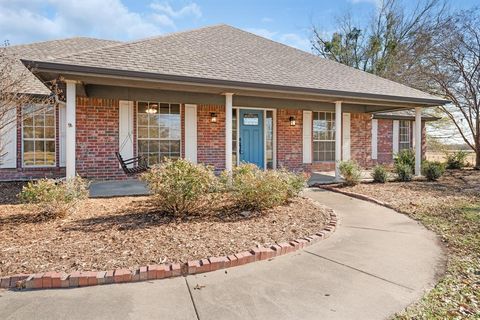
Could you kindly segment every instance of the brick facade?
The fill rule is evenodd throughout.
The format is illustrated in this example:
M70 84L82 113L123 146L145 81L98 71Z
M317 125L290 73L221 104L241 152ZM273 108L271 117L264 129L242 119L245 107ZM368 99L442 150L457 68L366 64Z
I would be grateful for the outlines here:
M214 105L197 105L197 161L212 166L218 171L225 169L225 122L226 118L224 106ZM211 113L216 113L217 117L217 123L211 123Z
M78 97L76 111L76 135L77 139L76 148L76 170L79 175L86 178L105 179L116 179L124 176L115 155L119 148L119 100Z
M115 155L119 148L119 101L112 99L102 99L82 97L77 97L77 107L76 112L77 124L76 170L82 177L101 180L116 179L124 179L127 177L120 168ZM276 135L277 139L276 151L277 167L297 171L327 171L334 170L335 162L315 162L311 164L303 164L303 111L298 109L278 109L276 113ZM218 171L225 169L225 107L221 105L197 105L197 156L198 162L213 166ZM393 159L392 152L392 142L393 120L383 119L378 119L378 160L371 160L371 114L352 113L350 130L351 140L351 159L355 160L363 167L370 167L378 163L391 164ZM57 157L56 166L47 168L22 168L21 158L22 152L22 132L21 125L17 125L17 169L0 169L0 180L21 180L48 177L63 177L66 169L59 166L58 120L59 116L57 107ZM184 119L185 107L181 104L181 155L185 154L185 123ZM136 108L134 108L134 128L133 140L134 154L136 154ZM426 131L424 123L422 123L423 156L426 150ZM211 113L217 113L217 123L211 123ZM291 127L289 119L293 116L296 120L296 125ZM18 123L21 124L21 113L18 111Z

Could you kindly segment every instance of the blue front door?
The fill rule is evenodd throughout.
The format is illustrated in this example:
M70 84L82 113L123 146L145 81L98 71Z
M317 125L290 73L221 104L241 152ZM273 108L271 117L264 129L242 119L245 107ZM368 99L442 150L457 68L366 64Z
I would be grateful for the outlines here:
M264 168L264 138L263 111L259 110L244 110L240 109L240 136L239 145L240 161L255 164L260 168Z

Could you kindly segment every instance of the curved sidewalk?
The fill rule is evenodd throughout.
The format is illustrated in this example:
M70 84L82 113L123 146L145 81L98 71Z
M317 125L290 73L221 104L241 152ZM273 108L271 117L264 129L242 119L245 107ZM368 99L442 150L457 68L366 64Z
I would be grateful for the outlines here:
M433 285L444 266L444 255L435 235L416 222L389 209L370 203L320 189L309 189L307 195L337 211L340 223L335 233L328 239L299 252L273 259L230 269L192 276L148 282L71 289L49 290L22 292L0 291L0 312L2 319L202 319L384 319L420 298L425 290Z

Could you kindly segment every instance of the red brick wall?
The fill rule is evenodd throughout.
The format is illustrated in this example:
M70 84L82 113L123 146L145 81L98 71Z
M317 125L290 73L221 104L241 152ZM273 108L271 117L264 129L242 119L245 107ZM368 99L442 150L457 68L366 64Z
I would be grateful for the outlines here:
M197 105L197 159L199 163L203 163L209 165L214 166L217 171L223 170L225 166L225 107L216 105ZM211 123L211 113L217 113L217 123Z
M303 114L302 110L290 109L279 109L277 112L277 118L276 122L277 126L277 168L285 168L289 170L301 170L303 167L303 148L302 144L303 138ZM296 120L296 125L291 127L289 119L292 115Z
M122 178L125 176L120 167L114 153L118 151L119 143L118 139L119 129L119 101L110 99L101 99L81 97L77 97L76 120L77 124L76 131L77 142L76 147L76 166L77 174L85 178L108 179Z
M377 145L377 162L381 164L388 164L392 163L393 157L393 120L387 119L378 119L378 125L377 138L378 136Z
M372 165L371 152L371 114L359 113L351 113L351 126L350 130L351 140L351 152L350 150L351 159L357 161L360 166L365 167L369 167Z

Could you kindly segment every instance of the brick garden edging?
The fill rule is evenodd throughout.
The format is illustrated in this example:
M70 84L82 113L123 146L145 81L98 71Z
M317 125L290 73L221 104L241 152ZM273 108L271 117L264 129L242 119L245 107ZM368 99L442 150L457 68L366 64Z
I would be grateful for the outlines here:
M335 230L338 222L336 213L332 210L330 212L330 220L322 230L312 235L286 242L277 243L269 247L256 247L249 250L227 256L213 257L197 260L192 260L185 263L168 263L157 265L152 265L144 266L134 270L126 269L119 269L104 271L75 271L71 273L48 272L31 274L19 274L0 278L0 288L37 289L64 288L69 288L119 283L134 282L190 275L234 267L257 261L266 260L293 252L308 246L320 240L328 238Z

